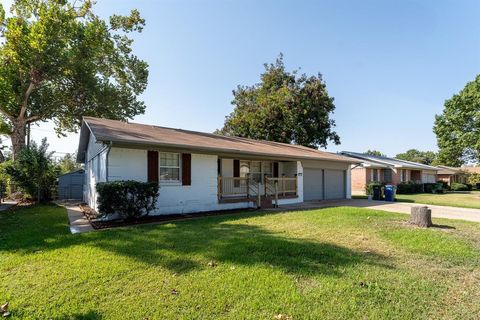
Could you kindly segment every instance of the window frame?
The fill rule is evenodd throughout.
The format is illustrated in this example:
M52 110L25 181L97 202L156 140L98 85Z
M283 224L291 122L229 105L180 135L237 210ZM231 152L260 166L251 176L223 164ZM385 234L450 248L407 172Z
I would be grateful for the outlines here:
M173 184L177 185L182 183L182 158L181 153L171 152L160 152L159 150L158 155L159 159L158 163L159 169L158 173L159 175L159 183L164 184ZM162 159L161 155L164 154L173 154L178 156L178 167L176 166L172 166L162 165ZM162 179L162 173L161 175L162 168L178 169L178 179L174 180L166 180Z

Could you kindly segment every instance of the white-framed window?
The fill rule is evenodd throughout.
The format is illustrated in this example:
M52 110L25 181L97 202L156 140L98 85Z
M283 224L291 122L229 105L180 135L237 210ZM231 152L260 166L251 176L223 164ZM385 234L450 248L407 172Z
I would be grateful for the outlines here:
M262 182L262 162L260 161L251 161L250 164L250 176L253 181L258 182Z
M376 169L371 169L372 173L372 175L371 179L373 182L377 182L379 181L378 178L378 170Z
M176 153L169 153L161 152L159 155L160 159L159 164L159 173L161 182L180 182L180 170L181 166L180 159L180 154Z
M402 169L401 172L401 180L402 182L406 182L407 180L407 171L406 169Z
M258 161L240 160L240 177L250 177L251 180L257 183L264 183L264 176L273 177L273 162L269 161Z
M262 172L264 176L272 177L273 175L273 163L269 161L266 161L262 162Z
M383 181L389 183L393 182L392 181L392 170L390 169L383 169Z

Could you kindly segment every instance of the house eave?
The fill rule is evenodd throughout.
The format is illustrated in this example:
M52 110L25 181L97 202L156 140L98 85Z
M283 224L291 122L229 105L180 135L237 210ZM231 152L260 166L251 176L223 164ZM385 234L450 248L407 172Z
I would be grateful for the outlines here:
M342 156L343 159L333 159L318 157L295 156L267 153L251 152L235 149L229 149L205 147L180 144L164 143L160 143L152 141L140 142L134 142L127 140L122 140L118 139L112 140L108 137L103 137L99 136L95 138L97 142L110 143L112 147L120 147L138 149L156 149L161 148L162 150L173 151L193 151L205 154L216 154L220 156L241 158L244 157L264 158L291 161L310 160L321 161L342 162L348 164L361 163L355 159L351 159L347 157Z

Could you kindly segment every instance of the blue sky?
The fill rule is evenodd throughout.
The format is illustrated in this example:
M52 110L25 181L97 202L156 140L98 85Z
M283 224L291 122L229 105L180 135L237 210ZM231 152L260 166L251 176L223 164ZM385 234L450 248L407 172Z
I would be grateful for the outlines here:
M258 81L264 62L273 62L279 52L283 52L286 65L290 69L299 67L308 74L322 73L331 97L335 97L336 110L333 114L342 143L338 146L330 145L328 151L377 149L391 155L413 148L424 150L436 150L436 141L432 130L434 115L442 111L443 102L457 92L480 72L480 1L273 1L152 1L100 0L94 9L104 18L114 13L125 13L136 7L147 21L144 32L135 36L135 53L150 64L149 86L143 96L147 106L146 114L134 118L139 122L210 132L222 126L225 115L232 111L232 90L239 84L250 85ZM47 135L53 150L72 153L77 147L77 135L56 139L49 123L33 130L35 140Z

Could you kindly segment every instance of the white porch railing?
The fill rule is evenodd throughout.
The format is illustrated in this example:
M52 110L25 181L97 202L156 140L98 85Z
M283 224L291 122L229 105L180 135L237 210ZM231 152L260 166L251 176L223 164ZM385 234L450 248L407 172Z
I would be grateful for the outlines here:
M297 177L282 177L274 178L265 176L263 184L255 181L253 179L246 177L226 177L218 176L218 196L219 200L224 199L232 199L251 198L256 201L260 196L273 197L277 198L279 197L294 196L298 195Z

